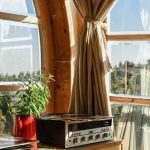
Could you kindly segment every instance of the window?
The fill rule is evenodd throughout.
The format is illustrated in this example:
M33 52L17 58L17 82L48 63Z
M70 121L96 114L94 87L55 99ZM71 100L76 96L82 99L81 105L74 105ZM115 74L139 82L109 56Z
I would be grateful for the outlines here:
M110 91L113 96L128 97L134 99L134 98L149 99L150 97L150 40L150 2L147 0L145 1L139 0L135 3L134 1L128 0L118 0L118 1L110 13L109 20L109 25L108 36L110 52L110 58L113 69L110 79Z
M41 70L41 50L39 32L39 27L37 23L37 19L34 5L33 0L1 0L0 3L0 85L10 84L15 82L15 83L19 81L26 81L31 79L37 78L37 75L40 74Z
M142 105L145 104L150 104L150 0L136 0L136 2L131 0L118 0L116 4L110 13L108 21L109 25L108 35L107 36L110 53L110 58L113 70L110 74L110 98L113 102L112 103L112 113L114 117L115 115L114 121L115 119L114 126L115 124L116 137L124 140L124 145L126 150L143 150L150 149L148 142L150 138L149 132L150 124L149 120L150 118L150 105ZM117 103L119 102L125 102L123 103Z
M17 91L19 87L19 83L23 81L27 81L32 79L36 80L41 71L41 48L39 31L38 18L37 19L34 5L33 0L0 0L0 131L9 134L13 134L13 117L10 112L11 106L10 108L12 102L10 98L11 94L15 91Z

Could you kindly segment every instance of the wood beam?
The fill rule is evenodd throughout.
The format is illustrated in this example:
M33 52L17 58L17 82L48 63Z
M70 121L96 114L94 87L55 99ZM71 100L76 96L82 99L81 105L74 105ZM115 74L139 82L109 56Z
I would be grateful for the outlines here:
M71 49L70 45L69 28L68 21L65 4L65 0L46 0L49 11L50 16L49 20L51 21L53 38L54 48L54 74L56 82L55 83L55 92L54 90L55 98L55 102L54 109L55 107L55 112L58 113L68 112L69 105L70 101L71 89Z
M49 13L46 1L44 0L35 0L34 2L36 7L38 18L40 18L40 29L42 53L42 72L46 74L50 74L54 75L54 62L53 64L54 56L53 39L52 34L52 30L51 26ZM50 90L51 92L51 97L49 101L49 103L47 107L47 113L53 113L54 111L54 82L51 82Z

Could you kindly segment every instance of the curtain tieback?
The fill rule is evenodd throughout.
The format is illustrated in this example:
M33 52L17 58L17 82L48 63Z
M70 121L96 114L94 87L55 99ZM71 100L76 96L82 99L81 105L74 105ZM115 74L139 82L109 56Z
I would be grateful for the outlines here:
M107 28L107 24L100 21L86 16L85 18L84 16L84 21L90 23L101 27L102 29L106 30Z

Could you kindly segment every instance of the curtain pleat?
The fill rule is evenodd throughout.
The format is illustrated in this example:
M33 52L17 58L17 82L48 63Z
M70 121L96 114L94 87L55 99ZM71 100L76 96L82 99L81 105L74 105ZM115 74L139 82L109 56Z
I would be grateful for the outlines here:
M80 13L84 20L84 24L82 26L78 44L78 51L76 61L75 71L73 84L71 100L70 107L70 113L86 114L93 115L109 115L108 102L108 98L106 88L105 80L105 76L106 70L109 70L110 64L107 55L107 49L106 51L107 46L104 27L105 27L103 22L108 12L116 0L74 0L75 5Z

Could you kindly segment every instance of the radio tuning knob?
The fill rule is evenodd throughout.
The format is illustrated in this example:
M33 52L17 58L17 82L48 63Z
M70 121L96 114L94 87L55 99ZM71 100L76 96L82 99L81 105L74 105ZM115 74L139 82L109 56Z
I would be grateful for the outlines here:
M81 142L84 142L85 141L85 137L81 137Z
M108 134L106 133L104 133L102 137L103 138L109 137L108 136Z
M95 139L99 139L100 138L100 134L97 134L95 137Z
M74 144L78 143L78 138L74 138L73 141Z
M93 135L90 135L88 138L89 141L93 139Z

